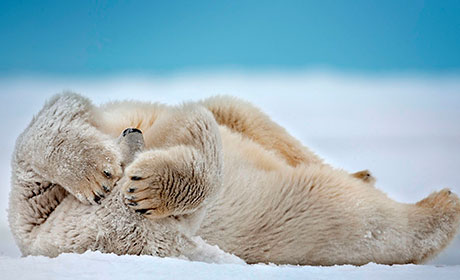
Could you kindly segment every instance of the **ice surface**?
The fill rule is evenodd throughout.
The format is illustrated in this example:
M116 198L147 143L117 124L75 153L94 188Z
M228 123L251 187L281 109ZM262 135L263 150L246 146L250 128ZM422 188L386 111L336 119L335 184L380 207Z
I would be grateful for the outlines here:
M261 279L298 278L334 279L334 277L360 279L388 278L394 276L417 279L444 278L459 279L460 266L380 266L372 264L357 268L350 266L322 268L312 267L250 265L216 265L150 257L117 256L90 253L80 256L67 254L54 259L39 257L18 258L19 253L8 230L6 215L10 176L10 159L15 139L51 95L66 90L73 90L87 96L97 104L110 100L131 99L176 104L185 100L194 100L218 94L227 94L241 97L256 104L329 163L350 171L369 169L377 179L376 185L392 198L402 202L416 202L436 190L447 187L460 195L460 76L395 75L391 76L367 76L312 72L297 73L228 73L184 75L166 77L124 76L92 79L35 77L0 78L0 116L3 126L0 149L0 257L0 275L21 275L26 278L47 279L76 274L79 279L90 278L117 279L131 274L137 278L173 279L188 278L210 279L241 278ZM460 265L460 236L439 256L431 264Z
M229 279L324 279L328 280L335 279L403 279L407 280L442 279L457 279L460 274L460 266L434 266L398 265L390 266L371 264L359 267L351 266L344 266L322 267L284 265L280 266L260 264L252 265L230 264L211 264L200 262L192 262L178 259L147 256L117 256L113 254L104 254L97 252L87 252L81 255L73 254L63 254L55 258L37 256L18 259L9 257L0 257L0 271L3 276L11 276L11 279L32 279L36 280L63 279L154 279L158 280L165 279L198 279L202 280Z

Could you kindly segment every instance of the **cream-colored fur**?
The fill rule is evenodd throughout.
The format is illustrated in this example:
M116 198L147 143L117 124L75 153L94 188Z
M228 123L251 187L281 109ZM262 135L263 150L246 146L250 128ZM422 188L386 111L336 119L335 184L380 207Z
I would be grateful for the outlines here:
M395 202L373 186L375 180L366 170L352 174L329 166L256 108L245 102L227 97L219 97L175 107L158 104L131 102L118 102L96 107L87 99L75 94L62 94L48 102L18 139L12 163L13 171L9 215L11 229L23 254L55 256L63 252L83 252L87 250L97 250L119 254L145 254L161 256L184 256L193 260L236 261L222 251L210 250L210 245L217 245L226 252L234 254L249 263L263 262L319 265L381 263L420 263L437 254L454 237L460 222L460 199L448 190L442 190L415 204L403 204ZM131 128L139 128L143 135Z

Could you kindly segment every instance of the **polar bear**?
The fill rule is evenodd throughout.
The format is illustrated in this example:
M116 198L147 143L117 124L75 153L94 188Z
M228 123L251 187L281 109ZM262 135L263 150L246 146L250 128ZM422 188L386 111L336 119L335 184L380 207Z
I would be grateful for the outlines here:
M184 257L195 260L217 261L232 261L232 257L218 250L209 256L210 247L216 245L224 251L235 255L248 263L302 264L306 265L363 264L370 262L386 264L420 263L434 256L452 240L460 224L460 199L446 188L415 204L404 204L393 201L375 187L373 178L366 170L353 174L331 167L251 104L229 97L217 97L176 106L128 101L110 103L97 107L86 98L74 93L64 93L51 98L18 138L12 160L12 185L9 208L9 223L17 244L24 255L56 256L64 252L82 253L88 250L97 250L108 253Z

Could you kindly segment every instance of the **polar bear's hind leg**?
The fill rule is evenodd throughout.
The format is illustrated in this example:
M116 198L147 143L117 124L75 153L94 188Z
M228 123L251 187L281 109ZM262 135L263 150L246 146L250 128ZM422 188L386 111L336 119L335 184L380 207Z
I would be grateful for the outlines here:
M412 214L413 219L412 223L414 227L418 227L418 231L414 237L416 241L415 244L419 249L420 253L420 257L414 260L415 263L422 263L433 257L448 245L455 235L460 224L460 201L459 197L448 189L444 189L440 191L432 193L431 195L415 204L415 208Z
M306 147L293 137L282 127L273 121L264 113L261 110L249 103L232 97L224 96L209 98L201 102L213 115L219 125L225 126L235 132L239 133L257 143L268 150L273 151L283 159L290 165L295 167L300 164L318 164L323 163L321 159Z

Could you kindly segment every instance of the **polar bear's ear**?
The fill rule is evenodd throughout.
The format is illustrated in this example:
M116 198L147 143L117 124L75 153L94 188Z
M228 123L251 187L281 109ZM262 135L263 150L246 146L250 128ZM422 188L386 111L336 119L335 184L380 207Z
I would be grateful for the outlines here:
M127 128L122 132L117 141L120 148L122 159L122 166L124 167L128 165L133 161L136 154L137 153L144 150L145 146L143 135L140 129L134 128Z

